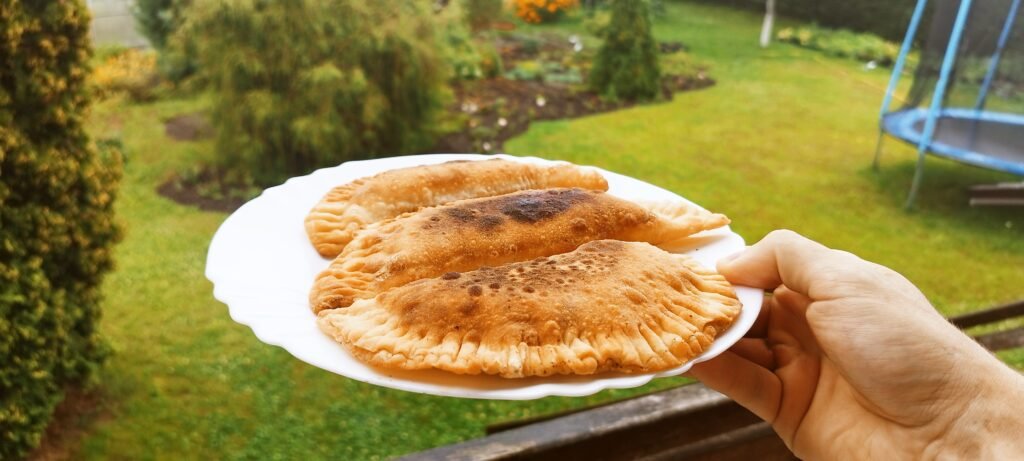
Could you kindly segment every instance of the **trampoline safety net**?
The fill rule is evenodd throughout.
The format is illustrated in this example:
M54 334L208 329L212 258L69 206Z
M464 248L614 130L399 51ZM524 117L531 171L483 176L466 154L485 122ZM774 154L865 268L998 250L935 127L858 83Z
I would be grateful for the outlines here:
M963 16L959 42L952 57L952 71L948 77L931 140L926 140L926 151L969 164L1024 175L1024 5L1022 0L929 0L924 14L931 21L918 29L915 42L922 44L910 90L899 110L883 113L882 124L884 130L894 136L917 146L925 135L925 126L932 111L932 100L937 91L942 91L940 78L950 42L956 39L958 17Z

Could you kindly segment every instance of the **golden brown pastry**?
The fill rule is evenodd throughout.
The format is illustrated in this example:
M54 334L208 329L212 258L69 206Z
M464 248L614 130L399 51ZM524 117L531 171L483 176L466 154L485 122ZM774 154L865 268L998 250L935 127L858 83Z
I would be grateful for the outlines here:
M739 314L741 306L730 284L722 276L703 268L687 256L671 254L648 244L605 240L587 243L571 253L463 273L453 272L437 278L420 280L353 304L348 308L320 312L319 328L346 346L356 357L372 365L410 370L436 368L462 374L492 374L510 378L559 374L591 374L609 370L633 373L652 372L681 365L702 352Z
M459 272L568 252L589 241L607 239L648 242L657 245L676 241L701 231L728 225L728 218L688 204L673 202L644 206L600 192L573 188L524 191L500 196L466 200L426 209L370 226L359 234L316 280L310 295L311 306L316 311L350 306L356 299L371 298L384 291L419 279L440 276L448 272Z
M522 190L558 187L574 187L604 191L608 189L607 181L596 171L565 163L542 165L499 159L482 161L456 161L439 164L390 170L368 178L363 178L334 188L315 206L305 220L306 231L312 244L323 257L335 257L358 232L367 225L426 207L439 205L458 200L498 195Z

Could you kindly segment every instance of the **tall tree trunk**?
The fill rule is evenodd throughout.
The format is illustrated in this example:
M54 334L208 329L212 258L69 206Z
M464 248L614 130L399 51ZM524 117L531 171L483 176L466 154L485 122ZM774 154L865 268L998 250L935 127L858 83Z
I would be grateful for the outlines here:
M771 40L773 26L775 13L775 0L767 0L766 7L766 12L760 37L760 47L767 47Z

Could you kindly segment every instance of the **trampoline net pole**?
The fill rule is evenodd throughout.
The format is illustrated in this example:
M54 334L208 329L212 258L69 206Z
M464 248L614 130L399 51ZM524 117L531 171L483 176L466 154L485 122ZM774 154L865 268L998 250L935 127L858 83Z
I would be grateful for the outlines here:
M880 158L883 141L885 132L880 128L878 138L876 144L876 148L874 158L872 165L872 168L877 172L880 168Z
M970 10L972 0L961 0L959 8L945 53L938 80L928 112L921 140L918 146L919 159L912 186L905 205L908 209L912 207L923 175L924 157L931 143L942 107L946 91L956 58L957 52Z
M913 207L923 176L923 172L926 155L924 151L918 152L918 158L910 192L904 206L908 211Z
M1020 0L1013 0L1011 4L1005 21L992 55L990 58L988 67L979 91L977 99L974 108L976 116L972 124L967 144L972 150L976 145L979 124L977 116L984 110L990 89L1014 24L1018 10Z
M914 10L898 56L893 68L893 72L884 95L879 117L879 134L872 166L875 171L879 171L879 165L882 145L885 132L883 124L885 115L888 111L897 85L899 81L906 63L906 59L910 51L915 36L921 21L928 0L918 0Z
M915 36L921 21L928 0L918 0L912 15L911 20L909 25L897 59L894 65L892 74L886 92L884 96L879 118L881 127L883 117L887 113L893 97L894 92L902 73Z
M985 75L975 106L975 111L980 111L984 109L990 87L993 81L995 74L1011 33L1018 11L1020 0L1013 0L1001 33L998 39L995 51L990 59L989 66Z

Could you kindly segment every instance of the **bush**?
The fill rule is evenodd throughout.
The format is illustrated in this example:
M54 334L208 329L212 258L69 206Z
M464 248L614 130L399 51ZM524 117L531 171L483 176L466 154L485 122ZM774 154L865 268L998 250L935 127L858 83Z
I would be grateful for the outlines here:
M192 79L191 86L202 87L206 83L196 76L198 69L197 42L202 38L176 33L169 38L166 46L158 53L157 66L160 76L175 84L185 83L187 79Z
M899 53L900 46L896 43L886 41L878 36L866 33L857 33L847 30L835 30L825 29L813 26L794 28L786 28L779 31L777 36L780 41L795 44L799 46L821 51L829 55L854 59L866 62L873 61L882 66L891 66L895 61Z
M133 49L129 49L110 54L95 67L92 74L92 81L96 96L102 98L121 93L126 94L135 101L147 101L153 99L156 83L156 56L155 52Z
M502 69L501 58L491 41L478 40L474 38L466 23L463 11L458 4L450 4L435 15L441 43L437 46L443 58L448 64L455 79L470 80L493 77L499 75Z
M604 42L598 52L593 65L590 82L595 90L612 98L623 98L631 100L646 100L655 98L660 92L660 74L658 62L658 47L652 35L649 15L646 0L611 0L610 4L611 18L603 33Z
M537 23L550 22L558 19L567 11L572 9L578 6L579 0L514 0L516 12L516 15L523 20L530 23Z
M666 76L696 77L704 71L708 66L705 62L694 59L692 55L685 51L677 51L672 53L663 54L660 59L659 66L661 73Z
M168 40L180 26L183 21L185 11L192 0L136 0L133 13L137 23L137 28L148 40L153 47L162 51L168 44Z
M180 83L186 78L194 74L196 65L194 55L194 37L180 37L176 40L176 31L183 25L188 9L194 0L137 0L133 11L138 29L158 52L157 69L162 76L173 82Z
M599 9L591 12L583 22L583 26L584 30L592 35L600 37L603 36L606 29L611 20L611 16L607 9Z
M104 157L90 141L83 127L87 98L89 11L81 1L47 2L7 1L0 4L0 60L4 68L0 84L0 364L0 459L20 458L37 445L55 406L62 400L64 387L84 382L101 362L107 350L97 336L101 278L112 266L110 247L121 235L113 220L112 204L120 174L120 156L113 152Z
M500 17L502 8L502 0L464 0L465 7L465 17L467 22L474 32L488 28L494 21Z
M358 0L301 0L278 2L237 0L195 4L180 34L198 37L196 53L199 75L214 88L212 120L217 132L218 161L224 169L240 169L251 173L258 186L272 185L290 176L350 160L385 154L411 153L433 142L435 118L444 99L447 68L435 49L438 42L433 15L423 10L425 2L414 0L388 0L369 2Z

